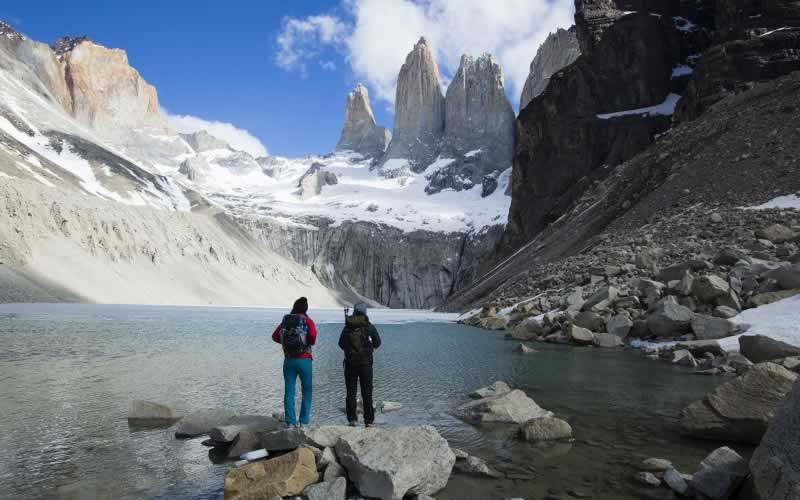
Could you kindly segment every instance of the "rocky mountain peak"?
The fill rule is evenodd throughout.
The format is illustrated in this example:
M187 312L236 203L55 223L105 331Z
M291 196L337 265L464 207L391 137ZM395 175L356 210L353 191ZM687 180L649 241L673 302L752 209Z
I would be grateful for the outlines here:
M515 115L505 93L502 69L490 54L484 54L476 58L466 54L461 57L460 65L447 90L444 141L441 150L441 156L456 160L432 176L427 191L434 192L447 188L458 190L467 189L483 182L483 177L497 170L501 171L511 166L513 157Z
M581 52L575 28L573 27L568 30L559 29L554 33L550 33L545 41L539 48L530 66L530 72L524 86L520 101L520 110L524 109L530 101L544 91L552 75L556 73L576 60Z
M219 149L230 149L230 146L224 141L212 135L205 130L200 130L190 134L179 134L192 148L196 152L201 152Z
M425 168L435 157L444 130L445 116L445 103L440 84L439 72L428 42L423 36L408 55L399 73L396 90L394 130L394 135L384 159L408 159L413 170L419 171Z
M349 150L373 157L383 154L391 138L391 134L384 128L377 125L370 105L368 89L360 83L348 94L345 112L345 118L339 141L335 150Z
M72 50L77 46L82 43L86 41L92 41L88 36L76 36L78 37L63 36L54 42L51 46L56 55L61 55Z
M25 36L15 30L12 26L1 20L0 21L0 38L3 37L13 41L20 41L25 39Z

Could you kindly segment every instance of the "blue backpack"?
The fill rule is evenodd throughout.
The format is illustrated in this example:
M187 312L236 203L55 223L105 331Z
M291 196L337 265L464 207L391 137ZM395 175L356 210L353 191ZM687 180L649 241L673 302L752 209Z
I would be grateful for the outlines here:
M289 314L283 317L281 325L280 336L281 342L285 355L292 357L297 356L310 351L310 348L307 343L308 326L304 315L296 314Z

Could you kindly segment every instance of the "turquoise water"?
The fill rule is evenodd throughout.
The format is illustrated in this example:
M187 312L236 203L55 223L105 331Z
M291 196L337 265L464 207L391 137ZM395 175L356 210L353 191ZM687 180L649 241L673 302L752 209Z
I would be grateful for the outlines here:
M130 400L145 399L167 403L182 412L212 407L228 407L242 414L268 414L280 409L282 397L281 350L268 337L284 311L261 309L69 305L2 305L0 315L0 498L219 498L226 464L212 464L200 440L177 441L170 430L130 431L125 418ZM538 354L517 355L502 335L431 319L427 315L396 312L373 313L385 344L375 357L375 399L402 402L402 411L377 416L382 424L433 424L453 445L482 457L514 478L495 481L456 476L437 498L543 498L548 495L589 494L591 498L669 498L666 491L646 492L631 481L636 461L652 455L671 459L689 473L715 444L681 440L674 431L679 409L715 386L720 381L645 360L636 352L540 345ZM500 379L522 388L541 405L571 422L577 439L573 444L541 449L514 440L511 427L475 428L450 415L455 408L467 401L467 392ZM313 422L343 424L344 388L340 354L336 343L341 326L340 311L309 312L319 322L320 338L315 350ZM408 317L416 322L398 323Z

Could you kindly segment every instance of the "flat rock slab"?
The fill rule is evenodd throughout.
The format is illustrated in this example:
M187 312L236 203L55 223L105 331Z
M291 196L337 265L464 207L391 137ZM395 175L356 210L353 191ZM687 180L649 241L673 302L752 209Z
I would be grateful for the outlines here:
M210 432L214 427L226 424L231 418L235 416L234 412L224 409L211 409L189 414L182 418L176 427L175 438L191 438L206 434Z
M726 500L731 498L748 473L748 465L746 460L729 447L722 447L712 452L701 462L700 469L692 478L692 487L705 498L712 500Z
M798 375L779 365L767 362L753 366L743 375L721 385L706 395L704 399L692 403L683 410L680 421L681 432L686 435L706 439L717 439L754 444L759 443L778 407L787 396Z
M415 426L413 427L381 428L372 428L342 436L336 446L336 453L340 462L347 471L348 476L362 495L383 500L399 500L406 496L433 495L446 486L455 462L455 456L445 439L431 426Z
M762 335L744 335L739 337L740 353L754 363L758 363L782 359L788 357L800 355L800 348Z
M363 431L363 429L346 426L313 426L299 429L293 428L280 429L275 431L263 432L258 433L261 439L262 447L270 451L281 451L292 450L307 445L322 449L334 447L341 436L356 432Z

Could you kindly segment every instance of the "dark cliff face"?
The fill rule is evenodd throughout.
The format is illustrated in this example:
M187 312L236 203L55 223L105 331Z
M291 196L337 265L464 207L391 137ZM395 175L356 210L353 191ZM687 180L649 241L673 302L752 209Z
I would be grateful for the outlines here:
M676 113L676 124L696 119L710 107L725 97L751 88L754 82L769 81L800 69L800 2L793 0L718 0L714 7L715 45L706 52L699 61L694 75Z
M307 229L301 226L282 226L251 220L239 220L256 239L277 253L310 268L325 285L341 292L355 293L389 307L400 308L431 308L441 305L453 293L469 283L477 276L481 260L490 253L502 233L502 226L488 228L479 234L463 233L440 233L421 230L410 232L366 222L346 222L339 225L328 225L323 221L318 221L319 229Z
M662 114L639 114L602 118L598 115L651 107L664 103L670 94L680 90L673 76L673 69L685 62L694 45L701 43L696 35L682 29L675 19L682 12L678 2L635 2L583 1L576 2L576 23L582 54L574 63L553 76L545 93L534 99L521 113L518 120L509 222L499 253L504 255L528 241L547 225L562 215L566 209L594 179L601 178L614 166L630 158L648 146L656 135L670 127L672 117Z

